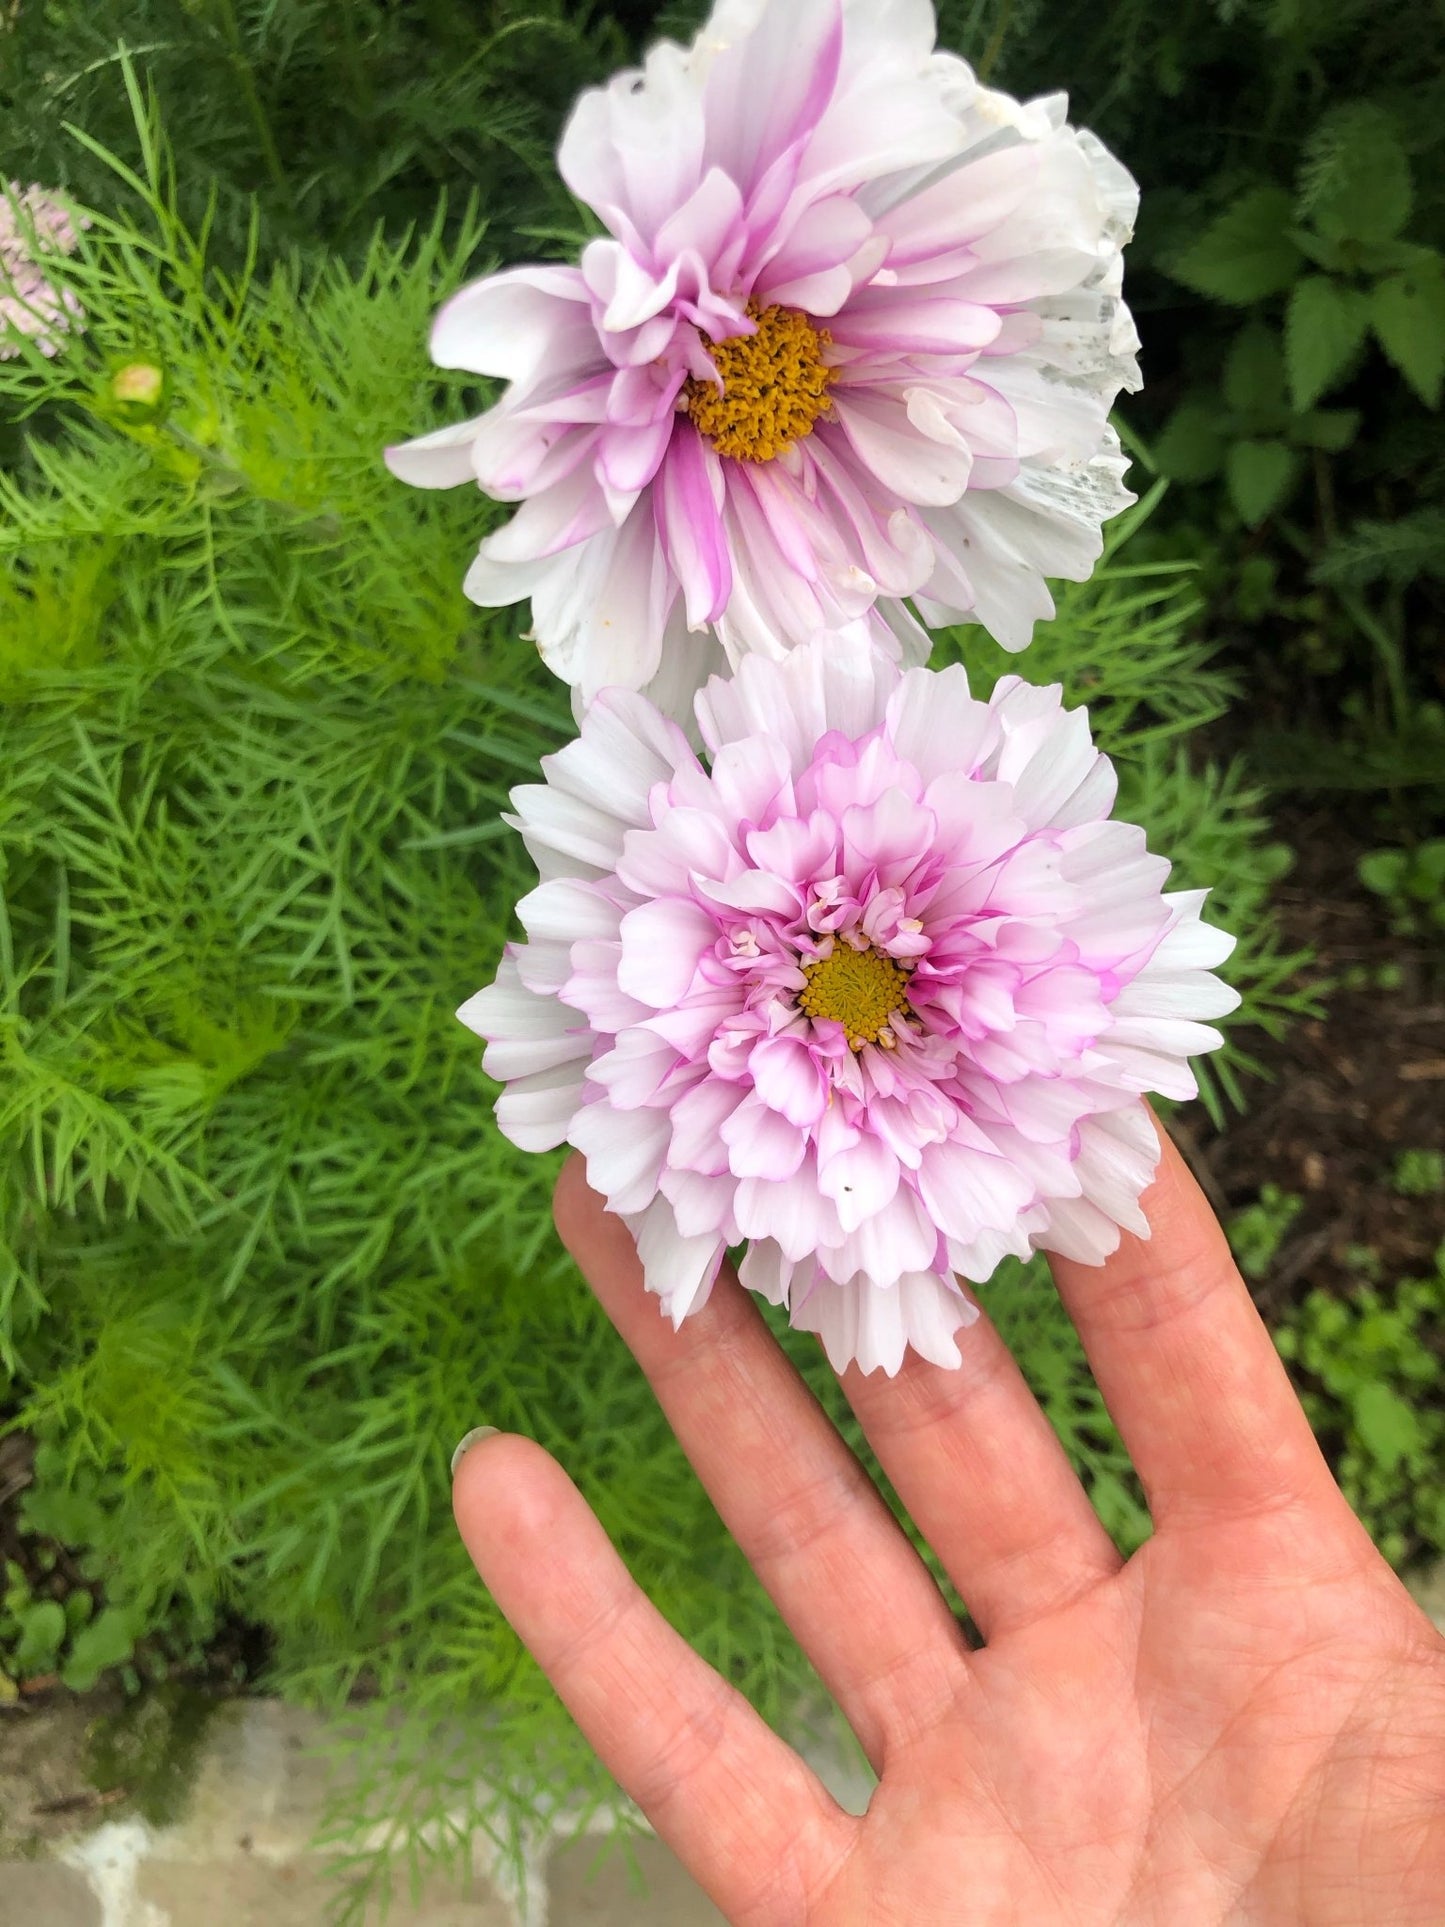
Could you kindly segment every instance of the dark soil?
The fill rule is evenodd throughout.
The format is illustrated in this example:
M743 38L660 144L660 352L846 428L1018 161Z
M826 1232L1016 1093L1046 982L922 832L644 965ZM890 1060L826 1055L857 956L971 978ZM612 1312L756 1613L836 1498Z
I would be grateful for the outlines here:
M1313 950L1316 960L1308 975L1320 985L1324 1017L1294 1023L1282 1039L1242 1038L1267 1075L1248 1081L1245 1114L1231 1117L1223 1134L1202 1130L1185 1149L1222 1217L1254 1201L1266 1183L1302 1197L1303 1204L1255 1296L1267 1318L1278 1320L1313 1287L1341 1293L1357 1287L1362 1273L1348 1258L1352 1247L1372 1249L1384 1284L1427 1271L1445 1236L1445 1193L1402 1197L1390 1182L1401 1152L1445 1149L1445 957L1439 948L1392 932L1387 907L1358 882L1355 865L1374 840L1362 837L1349 821L1346 803L1284 808L1276 816L1277 833L1297 851L1295 870L1276 891L1285 947ZM1368 972L1368 986L1346 989L1339 980ZM1400 974L1396 987L1378 987L1379 972Z

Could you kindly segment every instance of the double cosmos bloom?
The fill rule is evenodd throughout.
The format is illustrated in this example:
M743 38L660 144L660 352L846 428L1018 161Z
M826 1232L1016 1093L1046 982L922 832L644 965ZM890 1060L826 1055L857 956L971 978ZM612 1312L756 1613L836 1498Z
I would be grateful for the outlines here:
M953 1334L976 1314L953 1276L984 1281L1002 1256L1042 1247L1097 1263L1116 1247L1122 1227L1148 1235L1138 1204L1159 1152L1140 1094L1195 1095L1188 1056L1221 1040L1201 1019L1233 1010L1238 996L1209 973L1233 941L1198 918L1204 892L1165 893L1169 863L1147 852L1142 830L1110 820L1114 772L1057 690L1004 679L987 704L971 697L963 669L901 671L859 634L821 637L776 662L753 656L697 699L706 767L679 728L634 692L608 691L587 712L577 740L544 762L545 785L514 790L515 819L542 879L519 908L527 939L459 1015L490 1042L483 1066L507 1086L497 1106L502 1129L524 1148L579 1147L592 1184L635 1230L647 1280L676 1322L704 1301L728 1246L748 1242L741 1278L822 1336L832 1362L897 1371L906 1344L940 1365L960 1362Z
M1121 386L1137 387L1136 337L1119 289L1138 190L1094 136L1067 126L1063 95L1024 104L981 86L961 59L935 52L928 0L723 0L692 48L658 45L644 66L581 98L560 141L562 177L606 229L573 265L522 267L470 284L439 313L430 343L436 362L508 382L501 400L480 417L388 451L394 473L421 486L475 485L519 510L483 543L464 585L473 601L493 607L530 598L537 646L585 705L608 685L646 690L682 720L707 674L873 613L875 640L908 662L927 658L927 627L973 618L1012 650L1054 609L1043 577L1087 578L1101 551L1100 523L1131 501L1108 411Z
M424 487L470 482L519 508L480 548L465 590L487 607L528 600L542 656L573 687L580 732L511 801L541 881L518 907L526 935L459 1016L485 1038L501 1129L524 1149L579 1148L592 1184L635 1231L646 1281L676 1323L705 1301L729 1247L746 1246L741 1279L821 1337L834 1364L897 1372L909 1347L941 1366L960 1362L956 1334L977 1314L960 1286L1040 1247L1098 1263L1128 1230L1148 1235L1139 1204L1159 1152L1142 1094L1194 1095L1189 1055L1213 1047L1237 995L1211 974L1233 941L1199 919L1204 892L1172 892L1140 829L1110 820L1114 773L1058 690L1007 678L982 702L960 668L927 669L930 627L973 619L1014 650L1053 609L1044 577L1086 578L1101 551L1101 523L1130 500L1108 411L1120 387L1138 385L1120 256L1136 210L1134 183L1091 135L1068 127L1062 95L1025 105L981 87L963 61L935 52L928 0L723 0L691 49L666 44L576 107L560 145L562 175L604 227L577 264L517 268L464 287L436 319L434 359L508 384L482 416L388 451L394 472Z

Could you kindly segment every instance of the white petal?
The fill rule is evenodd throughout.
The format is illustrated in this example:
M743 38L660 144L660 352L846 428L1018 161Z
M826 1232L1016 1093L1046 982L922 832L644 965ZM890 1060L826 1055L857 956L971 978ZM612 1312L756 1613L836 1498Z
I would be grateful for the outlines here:
M539 886L519 900L517 913L532 942L552 942L566 946L583 939L602 940L616 939L621 913L620 908L587 882L563 877Z
M709 1295L726 1249L723 1241L715 1236L685 1237L680 1233L672 1206L666 1198L658 1197L639 1215L628 1220L635 1235L647 1289L659 1296L675 1330L686 1316L703 1306Z
M668 782L681 768L698 766L679 726L660 715L647 699L629 690L613 688L601 693L588 709L578 738L542 762L550 785L633 827L651 826L648 798L655 784Z
M496 1101L496 1117L503 1134L525 1152L552 1151L567 1141L568 1131L582 1101L584 1059L510 1082Z
M473 459L473 446L479 425L486 417L477 417L432 432L386 450L384 459L390 472L405 483L425 488L448 488L477 479Z
M622 849L625 824L600 808L544 784L519 786L510 793L516 816L503 819L521 831L525 844L542 872L541 852L550 852L564 859L563 874L602 874L614 870Z
M989 705L972 697L969 691L967 673L960 663L935 672L920 668L908 671L890 697L887 710L888 733L900 757L917 769L926 786L938 776L955 773L972 774L984 743L996 727Z
M522 267L470 283L443 305L434 320L429 347L437 365L523 382L544 365L553 369L589 351L592 359L601 360L591 319L589 297L578 268L543 265Z
M567 1140L585 1156L589 1184L604 1196L610 1209L620 1214L644 1211L656 1195L669 1135L668 1114L663 1110L616 1111L605 1100L587 1103L572 1120Z
M787 1302L795 1267L772 1240L756 1240L748 1246L739 1268L739 1279L746 1289L756 1293L775 1305Z
M460 1021L489 1042L482 1063L489 1075L504 1081L528 1075L580 1058L585 1061L591 1054L594 1040L583 1016L554 998L537 996L522 984L515 952L503 957L494 982L468 999L456 1012Z

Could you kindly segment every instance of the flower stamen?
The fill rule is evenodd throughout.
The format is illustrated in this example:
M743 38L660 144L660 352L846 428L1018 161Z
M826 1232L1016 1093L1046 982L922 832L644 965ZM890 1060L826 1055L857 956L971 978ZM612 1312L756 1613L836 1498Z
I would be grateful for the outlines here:
M832 342L828 331L817 328L800 312L776 304L760 309L750 301L747 312L757 322L757 332L707 344L723 388L706 379L689 378L683 390L685 412L723 457L755 462L768 462L811 431L816 421L829 408L828 389L834 374L823 362L822 351Z
M908 1011L908 977L895 960L871 945L862 951L838 944L829 955L801 965L807 983L799 998L799 1007L808 1018L833 1020L843 1025L850 1048L856 1053L872 1042L891 1049L896 1042L889 1021L895 1013Z

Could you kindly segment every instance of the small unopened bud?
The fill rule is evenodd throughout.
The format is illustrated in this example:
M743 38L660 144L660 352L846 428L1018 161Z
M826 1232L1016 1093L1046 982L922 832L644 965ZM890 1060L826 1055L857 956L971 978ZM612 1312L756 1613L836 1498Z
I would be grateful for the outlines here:
M164 403L166 391L166 378L163 369L147 361L135 361L124 364L112 374L109 384L110 397L129 419L145 419L158 413Z

